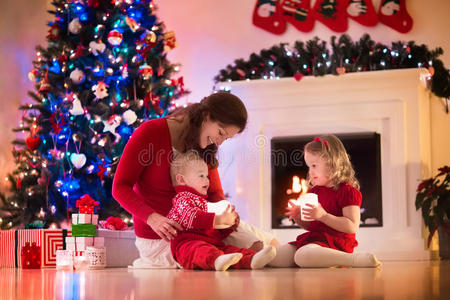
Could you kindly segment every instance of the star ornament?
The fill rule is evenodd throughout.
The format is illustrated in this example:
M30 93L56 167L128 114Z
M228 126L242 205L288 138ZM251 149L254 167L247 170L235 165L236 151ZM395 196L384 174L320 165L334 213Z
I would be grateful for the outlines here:
M104 127L103 132L111 132L112 134L116 134L115 133L116 128L120 125L121 121L121 117L117 115L112 115L108 120L104 121L103 120Z

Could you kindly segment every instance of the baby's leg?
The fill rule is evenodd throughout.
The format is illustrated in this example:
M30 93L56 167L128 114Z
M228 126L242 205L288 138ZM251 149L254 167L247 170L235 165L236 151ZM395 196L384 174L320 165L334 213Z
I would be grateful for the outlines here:
M218 257L225 253L213 245L204 241L196 240L182 242L177 248L175 254L177 262L185 269L194 269L199 268L205 270L215 270L216 268L215 262Z
M372 253L348 253L334 249L323 247L316 244L308 244L298 249L295 254L294 259L295 263L300 267L306 268L310 268L333 267L338 266L361 267L376 267L381 264Z
M268 266L278 268L282 268L295 267L294 257L296 250L296 246L290 244L287 244L276 247L276 255L274 259L268 264Z

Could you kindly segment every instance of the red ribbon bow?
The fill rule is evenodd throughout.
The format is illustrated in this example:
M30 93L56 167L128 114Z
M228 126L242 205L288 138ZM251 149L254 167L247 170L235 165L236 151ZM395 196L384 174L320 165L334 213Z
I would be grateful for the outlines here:
M322 141L319 137L315 137L314 141L316 141L324 144L326 148L329 148L328 142L325 140Z
M113 230L124 230L128 229L128 226L118 217L109 217L105 220L107 221L101 221L99 222L102 227L106 229Z
M94 212L94 208L100 204L98 201L96 201L87 194L85 194L78 200L76 202L76 207L79 208L79 212L82 213L88 213L92 214Z

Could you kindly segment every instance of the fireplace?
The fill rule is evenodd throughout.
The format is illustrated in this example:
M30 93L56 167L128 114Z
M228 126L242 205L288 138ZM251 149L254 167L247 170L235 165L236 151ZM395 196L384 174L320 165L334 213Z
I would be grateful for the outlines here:
M272 146L284 143L287 148L291 138L296 138L290 148L302 150L302 139L309 140L316 136L335 132L342 137L373 137L372 157L369 161L365 156L367 150L358 150L350 153L355 164L360 160L374 164L374 182L367 181L358 166L357 171L363 186L363 225L356 234L359 244L355 251L372 251L382 260L429 259L429 252L425 250L421 216L414 206L417 185L420 180L431 176L431 129L430 101L436 101L425 87L423 79L430 74L424 69L399 70L353 73L340 76L327 75L322 77L305 76L299 81L289 78L221 83L219 88L230 90L244 101L248 111L248 125L243 133L223 144L219 151L219 170L224 191L235 206L242 220L275 234L281 243L292 241L304 230L294 226L280 227L278 219L280 206L272 206L272 200L276 187L271 184L275 174L272 168ZM287 176L300 175L295 167ZM364 199L373 193L376 200ZM285 193L289 186L279 188ZM377 219L379 224L371 224L373 220ZM366 191L372 187L375 191Z
M271 199L272 207L271 211L272 217L272 228L294 228L296 227L284 214L289 199L297 199L304 190L295 187L300 183L301 179L306 179L308 169L303 157L303 148L305 144L313 140L316 135L310 136L284 137L276 137L271 139L271 159L272 195ZM361 227L382 227L382 195L380 143L380 135L374 131L354 134L335 134L343 143L351 159L351 162L355 170L356 176L360 183L360 190L363 195L361 209Z

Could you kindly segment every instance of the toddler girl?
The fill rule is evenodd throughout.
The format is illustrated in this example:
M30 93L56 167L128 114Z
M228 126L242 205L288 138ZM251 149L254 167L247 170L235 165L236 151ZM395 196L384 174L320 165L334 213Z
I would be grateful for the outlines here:
M171 251L174 258L184 269L197 269L225 271L229 268L254 269L262 268L276 256L276 249L272 246L268 246L257 252L247 249L225 244L222 240L232 232L236 226L237 215L233 208L229 205L223 213L219 214L212 213L207 211L207 201L205 200L209 185L208 172L208 166L196 151L192 150L176 156L171 165L171 175L177 194L173 199L173 207L166 217L180 224L184 228L170 241Z
M316 207L308 204L303 207L298 206L291 202L286 214L300 226L308 231L298 236L295 241L277 248L277 257L269 264L274 267L287 267L296 265L300 267L327 267L340 266L363 267L375 267L381 264L372 253L353 253L354 248L358 245L355 236L360 224L360 217L361 195L358 182L346 151L341 141L334 134L317 138L304 146L304 157L309 170L308 179L312 189L308 192L317 194L319 203ZM304 216L312 221L301 220L300 210L303 210Z

